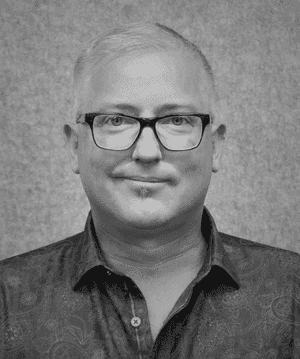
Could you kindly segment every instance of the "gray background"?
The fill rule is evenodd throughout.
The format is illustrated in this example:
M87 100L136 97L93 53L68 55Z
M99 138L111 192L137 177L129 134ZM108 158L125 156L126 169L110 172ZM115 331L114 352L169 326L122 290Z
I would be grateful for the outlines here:
M124 0L47 0L43 1L1 0L0 75L0 258L6 258L62 239L83 229L89 206L79 178L71 170L62 132L64 121L73 122L72 67L82 44L92 36L112 25L140 20L154 20L172 27L201 47L212 66L221 100L221 106L228 133L221 173L214 174L206 204L213 214L219 230L259 242L300 252L299 146L300 132L299 70L300 56L300 1L258 0Z

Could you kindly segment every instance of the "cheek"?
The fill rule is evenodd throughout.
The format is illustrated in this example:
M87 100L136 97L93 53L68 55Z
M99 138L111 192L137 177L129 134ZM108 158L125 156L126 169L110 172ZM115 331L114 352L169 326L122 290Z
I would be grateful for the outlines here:
M99 154L95 155L95 154L90 156L85 159L85 165L86 167L89 171L91 177L96 181L100 180L98 179L103 179L111 173L116 164L111 157L104 154Z
M91 136L89 132L87 131L81 133L79 145L79 154L78 158L79 162L79 166L81 173L84 177L89 177L94 175L98 177L101 173L105 171L109 157L104 154L102 150L95 145Z
M197 162L190 162L187 166L187 163L184 168L184 173L187 175L196 175L194 174L199 173L200 168L199 167L199 163Z
M124 155L109 151L103 150L99 148L89 147L87 146L81 154L80 162L80 168L82 168L85 175L89 177L89 181L93 181L94 182L99 183L99 179L105 180L105 177L109 178L113 171L124 158Z
M198 147L196 151L192 155L185 159L183 158L181 163L182 173L189 177L201 176L202 178L208 176L212 169L212 153L211 146L203 143L203 149L202 146Z

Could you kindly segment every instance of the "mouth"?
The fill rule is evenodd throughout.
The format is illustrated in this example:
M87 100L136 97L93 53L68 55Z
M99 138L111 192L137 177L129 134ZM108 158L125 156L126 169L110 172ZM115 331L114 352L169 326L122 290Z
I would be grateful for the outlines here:
M136 176L132 177L127 177L123 179L125 179L133 181L143 182L150 183L159 183L166 182L167 180L154 177L143 177Z

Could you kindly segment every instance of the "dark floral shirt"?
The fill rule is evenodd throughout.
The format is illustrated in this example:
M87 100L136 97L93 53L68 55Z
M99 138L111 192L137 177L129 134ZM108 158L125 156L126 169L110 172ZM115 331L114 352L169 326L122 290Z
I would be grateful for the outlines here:
M201 230L209 248L204 263L197 276L180 297L166 320L155 341L152 339L145 299L138 287L131 279L114 273L105 263L95 232L91 212L88 216L84 232L30 252L0 261L0 359L144 359L148 358L167 359L171 358L186 359L281 359L300 358L300 258L299 254L261 244L218 232L210 213L204 207Z

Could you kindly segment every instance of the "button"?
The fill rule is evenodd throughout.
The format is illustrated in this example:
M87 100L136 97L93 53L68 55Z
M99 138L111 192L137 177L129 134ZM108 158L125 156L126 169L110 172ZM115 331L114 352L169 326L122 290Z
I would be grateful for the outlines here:
M137 327L140 326L141 322L141 319L138 317L133 317L131 320L131 324L133 327Z
M108 269L107 274L110 275L111 275L111 273Z

